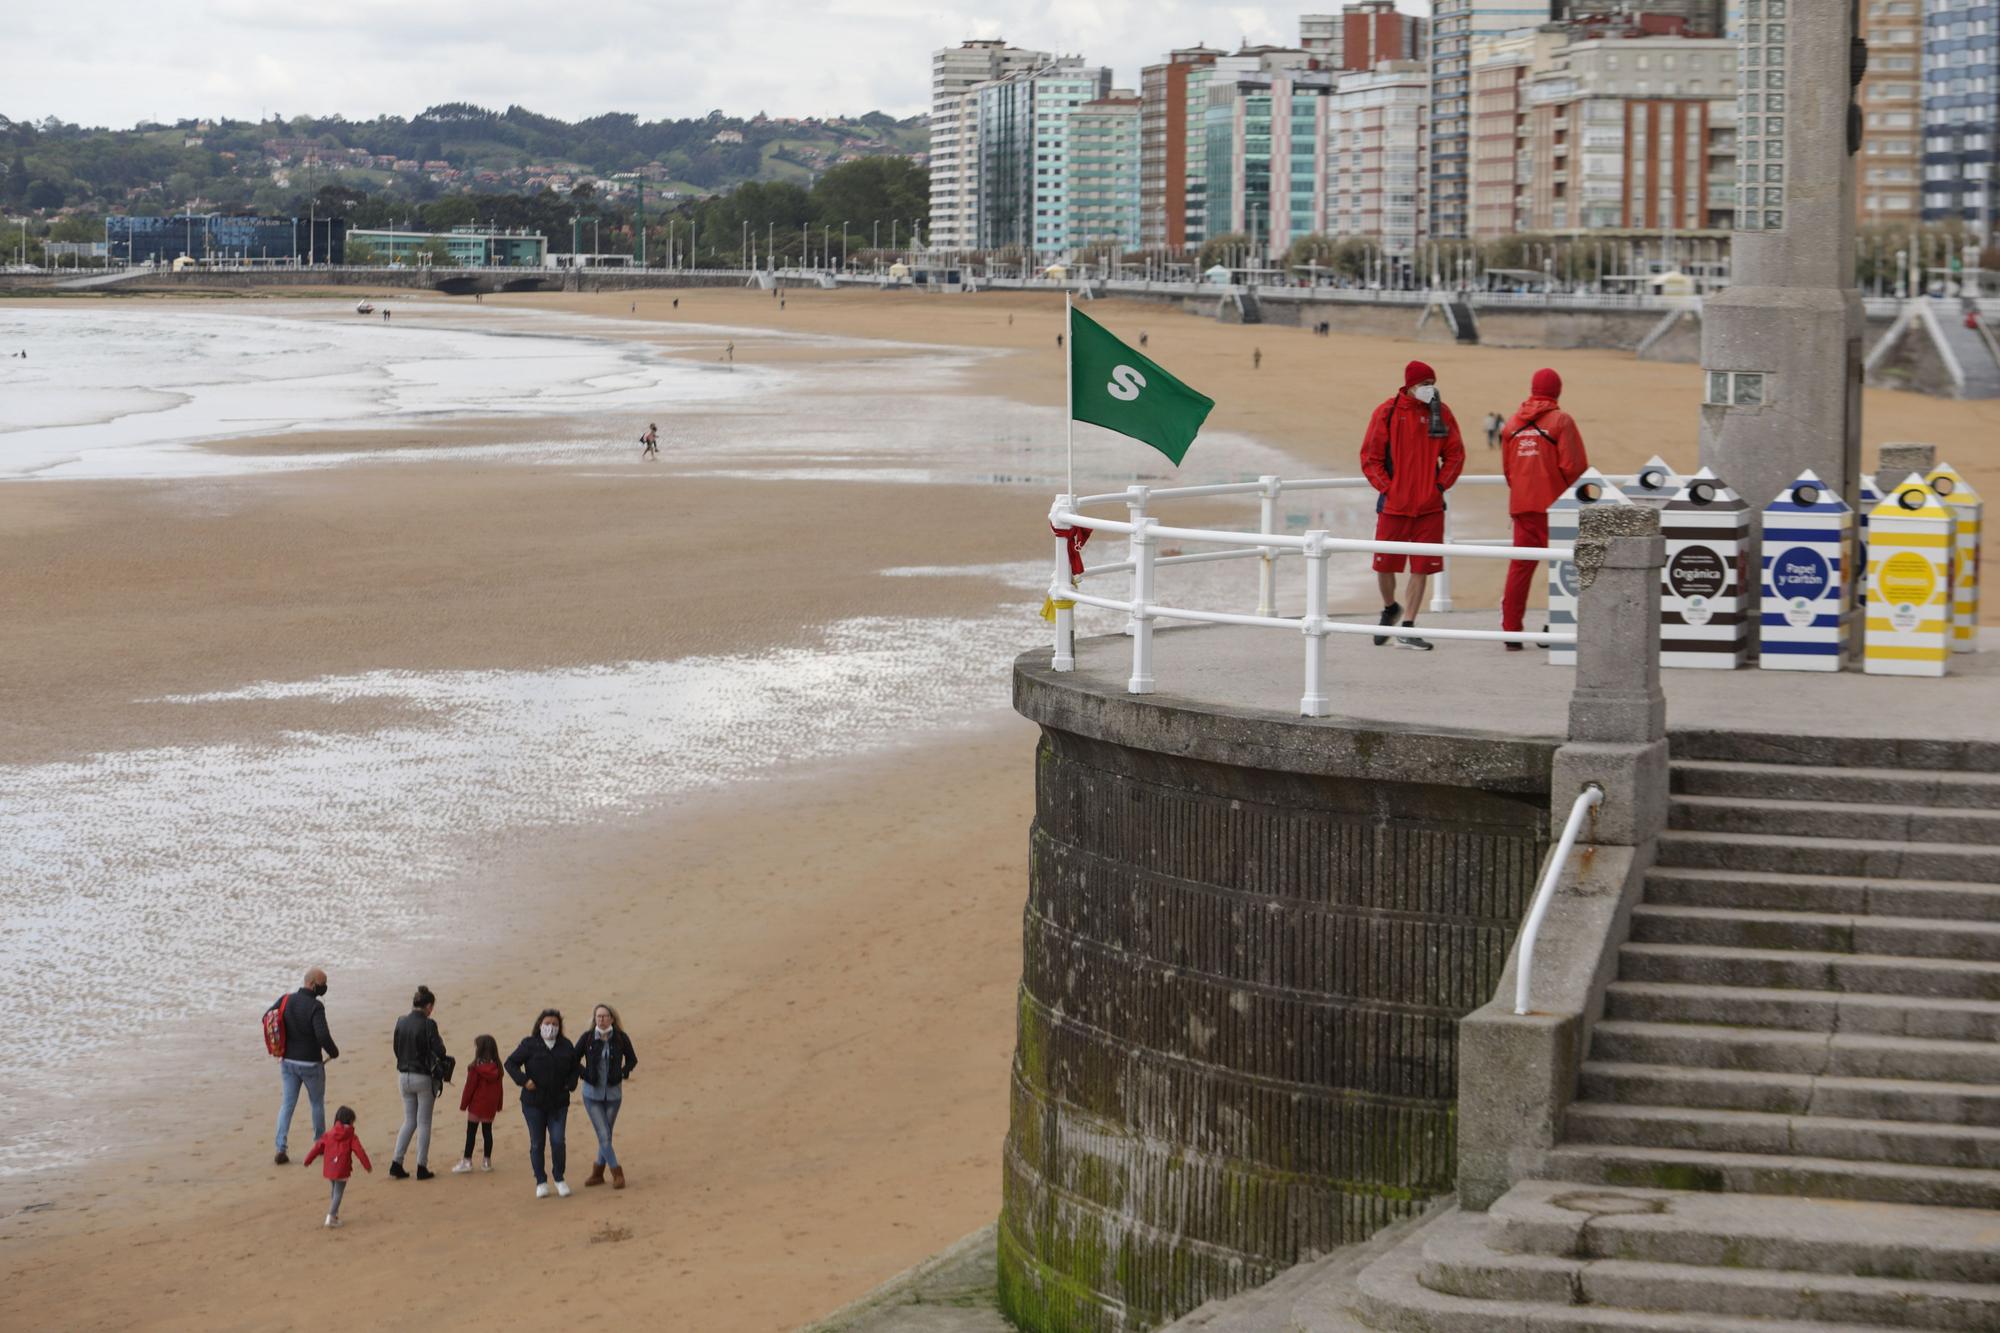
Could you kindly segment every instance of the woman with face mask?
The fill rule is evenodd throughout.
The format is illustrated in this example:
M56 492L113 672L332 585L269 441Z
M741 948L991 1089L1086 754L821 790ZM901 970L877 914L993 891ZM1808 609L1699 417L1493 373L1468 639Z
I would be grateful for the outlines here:
M598 1152L585 1187L603 1184L608 1168L614 1190L625 1188L625 1174L612 1147L613 1129L622 1104L624 1086L637 1063L635 1051L614 1007L600 1003L593 1012L592 1025L577 1044L581 1097L598 1141Z
M565 1182L566 1152L566 1122L570 1093L577 1081L578 1063L575 1048L563 1034L563 1020L559 1009L545 1008L538 1016L534 1028L502 1065L521 1091L520 1104L529 1133L530 1162L536 1181L536 1198L549 1197L551 1175L556 1195L567 1198L573 1192ZM544 1137L548 1147L547 1172L545 1168Z

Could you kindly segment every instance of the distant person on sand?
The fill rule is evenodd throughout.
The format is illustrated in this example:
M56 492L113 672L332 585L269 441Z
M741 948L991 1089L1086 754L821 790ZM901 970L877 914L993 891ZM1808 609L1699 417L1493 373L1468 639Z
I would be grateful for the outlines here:
M404 1119L398 1133L389 1172L393 1179L408 1178L403 1162L414 1134L417 1148L417 1180L434 1178L427 1165L437 1087L447 1060L447 1052L433 1016L436 1000L429 987L420 984L413 993L411 1011L398 1020L393 1030L392 1043L404 1108Z
M1063 335L1059 333L1056 337L1056 344L1060 349L1063 345Z
M573 1193L564 1179L566 1163L566 1120L571 1091L578 1077L578 1060L574 1046L563 1034L560 1010L546 1007L537 1017L535 1028L505 1061L503 1067L521 1090L520 1104L529 1135L529 1153L538 1199L549 1197L551 1175L557 1196L568 1197Z
M679 305L679 298L673 298L672 305L673 309L677 310Z
M604 1184L606 1169L610 1171L613 1189L625 1188L625 1176L612 1145L613 1131L622 1103L623 1087L637 1064L636 1054L614 1008L601 1003L594 1009L592 1026L577 1044L582 1101L598 1140L598 1151L586 1187Z
M1142 330L1139 336L1139 344L1142 349L1146 348L1149 343L1149 335L1146 331Z
M301 1087L307 1092L315 1139L325 1134L325 1062L338 1057L338 1048L331 1037L322 1000L328 989L327 974L317 966L306 971L301 987L271 1008L282 1008L283 1054L279 1061L282 1093L276 1126L274 1163L286 1166L289 1129Z
M382 317L385 323L391 319L391 311L385 307L382 312Z
M659 452L657 442L657 423L651 423L644 434L639 438L642 445L642 460L648 457L657 460Z
M1375 540L1431 544L1443 542L1445 494L1461 475L1466 457L1456 419L1438 395L1435 371L1426 363L1413 360L1406 365L1403 388L1374 410L1361 447L1361 469L1378 494ZM1412 629L1430 576L1444 567L1440 556L1376 553L1372 560L1384 606L1378 624L1387 627L1399 623ZM1429 652L1434 645L1415 635L1377 635L1373 640L1377 647L1392 640L1398 648ZM1407 565L1410 572L1403 603L1395 597L1395 576Z
M1502 429L1502 468L1509 487L1509 504L1515 547L1540 548L1548 545L1547 508L1576 482L1589 465L1583 440L1573 418L1558 406L1563 383L1556 370L1545 368L1533 373L1530 395ZM1528 593L1542 562L1513 560L1509 566L1502 602L1502 630L1522 631ZM1521 643L1506 643L1507 651L1521 651Z
M459 1107L467 1116L463 1158L452 1168L454 1173L467 1173L473 1169L472 1154L476 1138L483 1134L483 1153L480 1169L485 1172L492 1172L493 1123L504 1103L503 1072L495 1038L484 1033L475 1039L474 1060L467 1069Z
M372 1172L372 1165L355 1131L356 1115L352 1108L344 1105L337 1108L334 1129L319 1136L301 1163L308 1168L316 1157L323 1157L323 1177L330 1182L329 1208L324 1221L325 1228L338 1228L341 1224L339 1214L348 1180L351 1176L353 1161L358 1158L364 1170Z
M1253 370L1260 369L1262 357L1261 348L1253 348Z
M733 366L734 354L733 340L726 343L725 354L725 359L729 364Z
M1488 412L1485 421L1485 427L1488 448L1497 448L1500 440L1501 429L1504 423L1504 418L1497 412Z

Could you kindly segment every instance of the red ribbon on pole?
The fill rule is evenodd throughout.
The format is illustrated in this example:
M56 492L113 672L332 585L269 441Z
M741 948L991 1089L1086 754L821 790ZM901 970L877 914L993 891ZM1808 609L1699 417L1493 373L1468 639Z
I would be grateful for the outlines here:
M1082 552L1090 537L1094 529L1073 527L1058 527L1051 523L1051 532L1065 541L1072 579L1080 577L1085 569Z

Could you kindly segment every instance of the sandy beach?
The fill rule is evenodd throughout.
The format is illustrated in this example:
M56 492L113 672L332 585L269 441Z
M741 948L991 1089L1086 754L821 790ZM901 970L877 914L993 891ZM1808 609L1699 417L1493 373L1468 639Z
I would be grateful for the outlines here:
M609 1263L620 1278L569 1300L577 1319L687 1329L787 1329L834 1308L993 1218L998 1204L1035 734L1006 708L1008 658L1043 639L1034 583L1048 549L1043 517L1062 471L1060 297L791 292L698 292L394 300L399 330L522 332L619 344L700 372L700 392L643 400L233 432L182 475L100 459L88 480L0 480L0 698L0 814L41 839L0 866L47 881L22 916L42 944L0 987L0 1006L34 1017L0 1132L0 1324L12 1327L265 1329L320 1323L469 1325L503 1319ZM1499 350L1233 326L1133 303L1101 302L1090 313L1219 401L1180 478L1229 481L1267 469L1352 474L1360 429L1413 355L1431 362L1469 435L1487 410L1512 410L1536 366L1556 365L1598 465L1627 471L1652 454L1694 465L1700 372L1612 353ZM642 1061L617 1135L632 1187L536 1201L510 1088L493 1173L396 1183L385 1172L400 1113L388 1032L417 981L435 989L446 1042L463 1058L482 1031L509 1047L552 1002L579 1028L594 1001L621 1007ZM377 1170L349 1188L343 1231L323 1234L324 1181L296 1165L311 1135L302 1107L287 1169L270 1163L277 1078L255 1032L257 1011L318 962L331 972L329 1104L350 1103ZM1869 391L1865 441L1931 440L1983 490L2000 496L2000 406ZM1079 488L1104 490L1175 475L1143 446L1079 431ZM1460 607L1494 604L1502 566L1465 560L1455 575ZM271 1299L302 1258L327 1275L325 1303ZM454 1089L439 1106L432 1166L455 1161L463 1130ZM331 321L304 300L207 302L228 312ZM579 1106L570 1115L571 1179L587 1170L593 1138ZM1503 533L1497 494L1466 498L1463 524ZM663 461L642 464L634 438L650 412L662 423ZM1175 514L1234 526L1255 511L1210 504ZM147 298L29 306L179 308ZM1481 437L1468 440L1472 471L1498 471ZM183 446L146 445L146 460L189 461Z

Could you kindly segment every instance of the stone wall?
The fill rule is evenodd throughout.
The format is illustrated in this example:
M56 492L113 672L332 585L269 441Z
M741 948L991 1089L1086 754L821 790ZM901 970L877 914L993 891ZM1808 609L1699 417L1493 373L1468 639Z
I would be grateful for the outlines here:
M1075 700L1078 686L1022 665L1016 702L1042 725L999 1247L1003 1306L1030 1330L1144 1330L1406 1216L1454 1186L1457 1019L1491 998L1548 841L1546 746L1514 745L1500 758L1445 736L1396 738L1293 720L1204 717L1194 708Z

